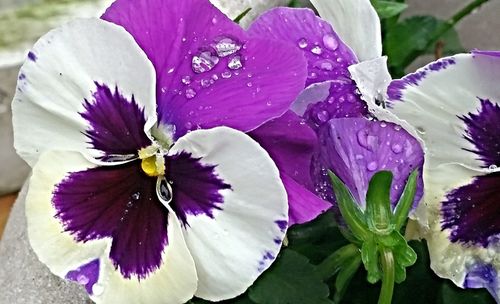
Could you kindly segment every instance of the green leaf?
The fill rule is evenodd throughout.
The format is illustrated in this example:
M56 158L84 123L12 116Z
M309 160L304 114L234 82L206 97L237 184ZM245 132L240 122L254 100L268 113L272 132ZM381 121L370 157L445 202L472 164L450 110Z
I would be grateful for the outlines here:
M343 247L336 251L324 260L321 264L317 266L317 270L321 277L325 280L330 278L336 274L343 266L355 257L359 257L360 253L359 249L353 244L350 244Z
M387 30L384 43L385 52L389 58L389 63L391 67L396 68L403 69L413 62L419 55L427 53L434 53L434 39L441 40L444 44L444 55L452 50L455 51L462 49L459 41L458 36L454 30L450 30L444 35L440 37L435 37L435 33L440 27L444 25L444 21L438 19L430 16L415 16L396 23Z
M294 225L289 229L287 234L289 242L288 247L293 250L305 256L314 264L319 264L333 252L350 243L343 237L343 236L336 224L334 213L331 211L327 211L314 220L308 223L300 225Z
M365 221L365 218L363 213L360 209L358 205L350 191L347 187L334 173L330 171L329 174L333 186L336 199L343 218L347 225L350 229L354 236L361 240L367 239L370 234L370 232Z
M380 0L374 0L376 1L372 1L372 3L378 14L381 19L385 19L393 17L398 15L408 8L408 5L404 3L400 3L396 2Z
M307 258L289 249L283 251L278 259L269 270L265 272L257 282L250 288L249 295L251 300L258 304L334 304L328 299L329 293L329 288L323 281L317 272L314 265L310 264Z
M403 192L397 205L394 212L394 223L396 231L400 231L403 226L407 221L409 213L413 204L415 197L417 186L418 171L416 170L411 173L411 174L407 182Z
M392 222L392 214L390 198L390 193L393 176L391 172L387 171L381 171L374 174L370 181L366 197L366 218L371 231L378 234L389 234L393 227Z

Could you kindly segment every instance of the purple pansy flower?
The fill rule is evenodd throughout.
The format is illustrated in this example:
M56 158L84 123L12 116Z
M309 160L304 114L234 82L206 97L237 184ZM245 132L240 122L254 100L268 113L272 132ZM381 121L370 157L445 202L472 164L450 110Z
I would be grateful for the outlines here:
M316 141L315 134L286 110L304 86L307 66L300 52L282 43L250 36L205 0L117 0L100 19L77 20L50 32L34 46L20 72L17 91L13 104L15 144L20 155L34 168L27 199L27 216L30 241L37 255L54 274L82 284L96 303L183 303L194 296L216 301L234 297L244 292L277 256L288 225L287 187L290 198L300 199L311 192L299 184L309 182L306 177L294 176L304 165L292 158L310 155ZM251 131L265 146L279 140L280 148L268 153L246 133ZM286 131L297 136L279 137ZM310 212L302 204L298 211ZM285 113L281 121L271 121ZM287 156L285 152L289 146L292 152Z
M381 43L380 22L374 9L368 0L345 0L328 1L318 0L313 2L321 14L334 22L329 23L316 16L310 9L275 8L264 14L250 26L250 33L256 36L279 40L295 47L303 52L308 62L308 77L305 89L291 107L294 112L304 118L306 123L316 132L319 142L318 149L312 160L311 170L315 191L325 200L335 203L335 199L327 171L332 170L345 182L363 208L369 181L377 171L388 170L394 173L394 181L391 196L393 204L397 203L411 172L421 168L423 164L423 152L420 143L404 129L397 124L371 119L365 101L373 101L383 95L390 80L386 64L386 58L381 57L382 49ZM423 189L422 178L420 176L415 205L421 200ZM352 46L344 41L352 42Z
M500 90L498 84L500 80L500 52L476 51L470 54L463 54L441 59L399 80L392 81L388 91L389 97L388 107L391 112L415 127L426 146L426 164L424 168L424 174L426 181L425 212L419 220L424 228L422 235L428 242L433 270L442 277L451 279L459 286L467 288L487 288L499 302L500 287L499 283L500 216L498 210L500 194L500 175L498 167L500 163Z

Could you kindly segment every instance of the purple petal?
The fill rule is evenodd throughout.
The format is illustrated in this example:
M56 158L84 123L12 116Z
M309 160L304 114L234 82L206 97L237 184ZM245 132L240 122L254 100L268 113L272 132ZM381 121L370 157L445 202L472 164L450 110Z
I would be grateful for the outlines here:
M153 63L157 72L157 92L159 119L162 123L175 125L177 139L189 131L201 128L210 128L223 125L243 131L249 131L271 119L282 115L303 88L306 75L306 62L298 50L283 43L251 38L238 26L205 0L146 0L140 1L118 0L108 10L102 18L125 27L134 37Z
M249 134L253 138L269 153L280 170L280 174L288 194L289 208L289 219L290 225L304 223L313 219L331 207L330 203L324 201L314 194L314 188L310 173L311 162L313 153L317 150L317 137L313 130L306 125L305 121L290 111L282 116L267 123Z
M498 292L499 288L498 275L497 271L493 265L487 264L477 263L470 267L464 281L464 288L486 288L495 299L498 303L500 300Z
M54 193L53 204L58 212L56 216L63 224L66 231L72 234L77 241L83 242L105 238L113 238L110 257L116 267L126 279L134 276L144 278L159 267L162 261L162 253L168 242L167 237L167 220L168 212L158 200L156 194L156 179L147 177L141 170L140 162L132 162L124 165L109 167L100 167L70 174L58 185Z
M199 158L193 158L190 153L183 152L175 155L166 157L167 177L172 183L173 195L172 207L179 219L185 226L189 224L187 220L187 215L205 215L213 219L213 210L222 210L222 206L224 199L220 192L222 190L231 189L231 187L218 177L214 170L216 166L209 166L201 163Z
M133 96L131 101L127 100L119 91L116 87L114 91L105 85L101 85L96 82L97 90L93 95L94 101L85 100L84 106L85 110L80 115L89 122L90 128L85 133L94 149L100 150L105 153L101 158L103 161L112 160L117 157L124 157L128 155L136 155L139 150L150 145L151 141L145 133L144 129L146 122L146 118L144 112L136 102Z
M498 243L500 235L500 220L498 216L498 202L500 198L500 173L493 173L486 175L476 177L472 183L454 190L447 195L447 201L443 202L441 207L442 221L442 230L450 229L451 233L449 237L451 241L488 247L491 243Z
M492 166L500 166L500 126L498 122L500 121L500 106L487 99L480 99L481 108L477 114L469 113L468 116L459 117L467 126L465 138L476 147L476 150L467 150L478 155L480 160L484 163L484 168L488 168Z
M79 267L78 269L71 271L66 275L66 279L73 281L79 284L84 286L87 292L91 295L94 293L92 287L98 282L100 269L100 261L97 259Z
M311 85L302 92L292 105L291 109L296 113L304 117L307 123L316 131L328 123L329 119L340 118L355 118L367 116L369 112L366 104L357 93L353 93L356 89L355 83L351 80L346 78L344 80L330 81Z
M308 9L280 8L276 8L271 10L264 14L251 25L249 32L256 37L262 37L284 41L292 45L301 50L307 59L308 63L308 78L305 86L315 83L351 77L347 68L351 65L357 63L356 57L349 47L345 45L334 31L329 23L316 16L312 10Z
M331 186L325 169L330 169L344 181L355 197L364 207L367 189L371 178L376 172L383 170L392 171L394 178L391 193L391 200L393 204L397 203L404 189L407 179L412 171L423 167L424 154L419 142L399 126L391 123L373 121L361 118L347 118L343 119L332 119L327 128L322 128L319 136L322 147L318 157L318 166L312 167L315 174L317 187L324 198L333 202L334 198ZM419 202L423 193L423 180L420 174L415 204Z

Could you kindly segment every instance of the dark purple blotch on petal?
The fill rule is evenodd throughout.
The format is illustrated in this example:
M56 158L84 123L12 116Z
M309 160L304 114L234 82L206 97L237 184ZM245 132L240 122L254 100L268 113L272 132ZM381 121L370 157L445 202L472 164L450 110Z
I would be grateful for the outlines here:
M459 242L465 244L469 244L486 247L493 243L497 243L500 232L500 218L498 215L498 208L500 200L500 173L493 173L476 177L471 184L459 188L454 190L447 195L447 200L442 203L441 211L442 217L442 230L451 230L449 238L452 242Z
M224 202L224 198L221 192L223 190L231 190L231 186L223 181L217 174L215 170L216 165L203 164L200 158L194 158L190 153L184 152L174 155L165 157L166 163L166 177L171 183L173 198L171 205L179 219L185 226L189 226L188 220L188 216L195 216L204 215L213 218L215 210L222 210L222 206Z
M281 231L284 232L287 230L288 226L288 222L284 220L278 220L274 222L278 225L278 226Z
M465 116L459 117L466 125L466 134L464 135L465 139L475 146L476 150L466 150L476 154L479 156L479 160L484 163L484 168L488 168L492 166L500 166L500 106L487 99L479 99L481 107L477 114L471 113Z
M34 62L36 62L37 58L38 59L36 55L36 54L31 51L28 53L28 59Z
M412 86L418 86L429 74L443 70L448 68L456 63L456 60L452 57L447 57L434 62L421 69L414 73L409 74L401 79L392 81L388 88L387 92L389 99L387 105L390 109L392 101L401 101L403 96L403 92L407 87Z
M468 272L465 278L464 284L464 288L471 288L475 289L480 288L486 288L490 293L496 300L498 302L500 301L498 291L499 287L498 282L498 274L496 270L493 265L481 263L477 263L468 268Z
M97 259L79 267L78 269L68 272L66 276L66 279L73 281L85 287L86 291L90 294L94 294L93 293L92 287L97 283L99 279L100 267L100 261Z
M69 174L57 187L53 195L53 204L57 212L56 216L62 223L66 231L73 235L76 241L83 242L106 238L112 238L110 257L116 267L125 278L137 277L141 279L158 269L162 262L162 253L168 242L167 234L168 212L158 199L156 193L156 179L148 177L142 172L139 160L124 165L108 167L99 167Z
M144 110L140 108L134 97L129 100L120 93L117 87L112 91L107 85L96 83L96 92L94 92L92 101L85 100L84 106L85 110L80 115L89 122L90 127L85 131L85 135L89 138L92 147L103 152L102 160L107 161L119 160L136 155L139 150L150 145L151 141L144 132L144 128L146 121Z

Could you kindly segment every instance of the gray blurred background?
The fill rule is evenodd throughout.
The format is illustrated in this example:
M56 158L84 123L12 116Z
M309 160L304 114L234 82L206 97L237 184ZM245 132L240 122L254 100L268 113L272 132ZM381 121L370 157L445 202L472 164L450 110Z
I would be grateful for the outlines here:
M9 105L14 93L18 66L0 67L0 195L17 191L28 175L28 167L15 155L12 145L12 131ZM500 11L500 0L492 0L459 24L458 29L463 46L468 50L476 48L481 49L495 49L500 50L500 18L498 18ZM472 0L407 0L410 7L405 16L428 14L441 18L448 18ZM35 3L42 0L0 0L0 12L29 3ZM410 68L415 69L434 59L430 56L418 59ZM0 36L3 33L0 28Z

